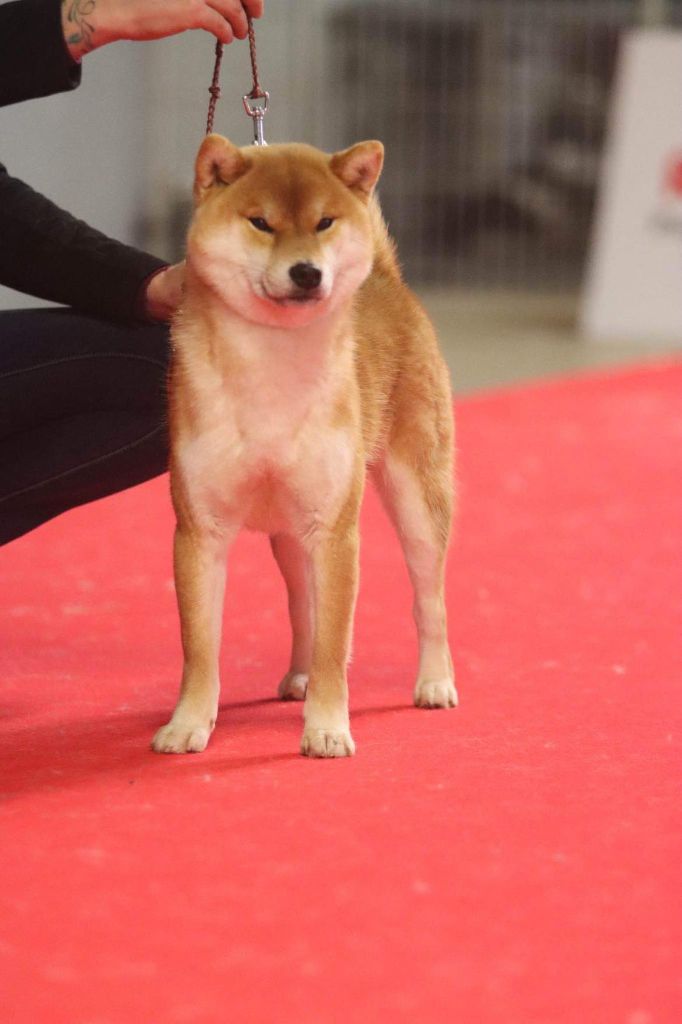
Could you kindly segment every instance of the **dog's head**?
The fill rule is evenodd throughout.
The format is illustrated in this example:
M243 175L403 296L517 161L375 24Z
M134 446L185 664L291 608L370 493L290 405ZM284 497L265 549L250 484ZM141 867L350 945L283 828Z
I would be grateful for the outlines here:
M187 258L195 272L233 312L252 322L281 327L299 327L339 306L351 296L370 272L373 258L373 236L368 204L382 167L384 149L379 141L364 142L331 156L309 146L298 144L238 148L219 135L208 135L197 155L194 186L195 210L188 237Z

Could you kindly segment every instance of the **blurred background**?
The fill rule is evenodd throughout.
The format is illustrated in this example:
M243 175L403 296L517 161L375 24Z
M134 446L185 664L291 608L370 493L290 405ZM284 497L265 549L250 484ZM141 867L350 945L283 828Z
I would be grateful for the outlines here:
M268 141L303 140L331 152L364 138L382 138L388 153L379 195L409 282L419 292L441 332L457 391L676 350L682 334L591 339L579 316L598 208L602 168L623 41L633 29L674 30L682 25L681 0L266 0L266 17L255 25L261 80L272 96L265 129ZM76 92L0 110L0 157L9 171L103 231L173 260L180 258L189 214L193 159L204 131L214 43L205 33L190 33L169 40L140 44L118 43L86 57L82 85ZM251 126L240 101L251 85L248 45L239 41L226 49L215 128L242 145L251 142ZM0 288L0 309L32 304L24 297Z

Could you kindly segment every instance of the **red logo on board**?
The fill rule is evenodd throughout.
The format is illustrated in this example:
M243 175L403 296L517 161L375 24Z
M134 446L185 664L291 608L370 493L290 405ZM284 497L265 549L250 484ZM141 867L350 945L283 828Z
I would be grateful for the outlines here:
M682 197L682 152L673 153L667 160L664 171L663 186L664 193L671 193L676 196Z

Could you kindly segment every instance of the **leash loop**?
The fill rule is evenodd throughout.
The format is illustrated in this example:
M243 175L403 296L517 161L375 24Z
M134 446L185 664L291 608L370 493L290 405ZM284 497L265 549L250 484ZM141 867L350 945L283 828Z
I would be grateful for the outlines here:
M249 47L253 79L253 86L251 91L248 95L252 98L261 98L267 94L261 88L259 80L255 38L255 33L251 16L247 14Z
M243 96L243 102L246 113L252 118L254 134L254 145L265 146L264 129L264 117L268 108L269 98L269 93L262 89L259 79L254 28L251 16L247 14L249 46L253 81L252 90ZM211 134L213 127L216 104L221 95L219 80L223 51L223 45L220 40L216 40L213 77L208 90L210 95L206 129L206 134Z

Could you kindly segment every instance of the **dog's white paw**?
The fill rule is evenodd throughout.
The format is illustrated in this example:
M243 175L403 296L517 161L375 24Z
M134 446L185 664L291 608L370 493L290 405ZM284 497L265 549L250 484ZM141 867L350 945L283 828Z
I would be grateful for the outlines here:
M176 721L172 720L157 731L152 742L153 750L159 753L177 753L200 752L205 750L214 725L211 721L207 723L203 720L180 720Z
M352 756L355 752L355 744L352 738L349 728L335 729L335 730L311 727L306 725L301 742L301 753L306 756L324 758L330 758Z
M303 673L288 672L281 681L278 688L278 697L283 700L302 700L305 698L308 682L308 675Z
M443 708L456 707L458 703L458 696L452 679L446 678L438 680L429 680L421 679L417 682L414 694L414 702L416 706L430 708Z

